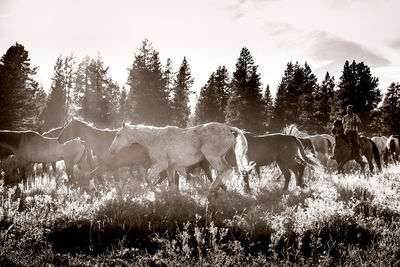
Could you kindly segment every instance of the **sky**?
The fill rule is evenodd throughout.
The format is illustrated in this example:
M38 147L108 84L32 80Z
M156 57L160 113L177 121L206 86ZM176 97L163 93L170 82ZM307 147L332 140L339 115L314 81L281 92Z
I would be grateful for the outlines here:
M50 87L54 64L59 55L66 56L75 55L79 62L86 55L94 57L100 54L109 70L109 75L121 85L125 85L136 51L143 40L147 38L159 53L162 63L171 58L176 71L186 56L194 79L193 90L198 92L218 66L225 65L231 74L235 71L235 65L243 47L247 47L252 55L261 77L263 89L269 84L273 97L288 62L308 63L320 83L328 71L338 82L345 60L363 62L371 68L372 75L379 78L380 88L384 93L391 82L400 82L400 0L392 0L203 0L199 1L185 0L109 0L0 0L0 54L5 54L8 48L17 42L25 46L29 53L32 65L39 67L36 79L48 91Z

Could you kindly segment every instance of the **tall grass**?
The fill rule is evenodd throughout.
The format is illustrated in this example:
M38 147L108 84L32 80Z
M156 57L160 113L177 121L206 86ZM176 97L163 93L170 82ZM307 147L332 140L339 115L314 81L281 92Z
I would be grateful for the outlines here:
M306 189L297 188L293 178L288 191L283 191L283 179L279 180L279 169L272 167L264 168L261 179L251 175L250 184L253 190L250 194L244 194L242 181L234 177L228 183L228 192L221 191L215 198L207 198L209 185L200 174L189 181L181 179L181 193L169 193L165 182L159 186L156 192L151 192L140 177L131 178L128 172L121 173L125 182L123 198L119 198L114 184L110 181L99 187L95 193L89 192L86 188L72 187L62 184L56 185L54 178L44 175L34 176L26 188L21 185L10 187L0 184L0 264L45 265L141 265L266 265L332 265L359 266L367 264L397 266L400 262L400 182L398 178L400 168L399 164L391 164L379 174L365 176L358 173L339 175L318 170L307 170L305 178Z

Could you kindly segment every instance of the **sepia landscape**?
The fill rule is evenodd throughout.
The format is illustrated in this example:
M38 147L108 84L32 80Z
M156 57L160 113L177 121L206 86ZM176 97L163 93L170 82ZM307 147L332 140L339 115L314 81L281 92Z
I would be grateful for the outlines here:
M285 0L206 1L201 3L189 1L116 1L112 3L105 1L0 1L0 266L398 266L400 262L400 109L399 33L392 12L400 8L396 1L331 0L316 4L306 0L291 3ZM362 16L374 14L367 22Z

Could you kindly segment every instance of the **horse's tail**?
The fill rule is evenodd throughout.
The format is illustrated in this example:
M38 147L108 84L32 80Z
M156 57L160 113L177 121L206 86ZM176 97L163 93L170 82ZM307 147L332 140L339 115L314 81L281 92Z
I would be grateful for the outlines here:
M369 138L368 139L370 142L372 146L373 150L374 158L379 170L382 170L381 165L380 154L378 149L377 146L374 141Z
M235 135L236 139L235 145L234 146L234 150L236 158L237 165L240 172L247 172L252 168L254 164L250 164L247 159L246 152L247 154L248 146L247 140L246 138L241 130L235 127L230 126L233 134Z
M319 163L316 161L308 157L305 152L302 144L300 140L294 136L293 137L296 143L302 159L307 163L313 166L318 167L319 167Z
M333 146L331 142L328 138L325 138L326 142L327 140L328 148L328 154L331 155L332 155L333 150Z
M311 141L312 140L308 138L306 137L307 138L302 138L298 137L299 140L302 144L304 149L309 149L312 154L314 155L316 154L315 151L314 147Z

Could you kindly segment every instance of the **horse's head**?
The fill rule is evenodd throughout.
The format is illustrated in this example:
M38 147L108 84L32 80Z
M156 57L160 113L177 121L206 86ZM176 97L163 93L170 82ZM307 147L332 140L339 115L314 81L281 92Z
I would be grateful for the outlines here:
M129 131L130 127L129 125L125 125L123 122L122 127L117 133L109 149L109 153L113 155L118 153L122 148L128 146L132 143L131 140Z
M75 118L65 124L58 138L58 142L61 144L65 143L65 142L78 137L78 126L77 124L78 120L76 120Z
M340 120L339 118L335 120L333 124L332 130L331 130L333 135L337 135L341 133L343 133L343 125L341 119Z

